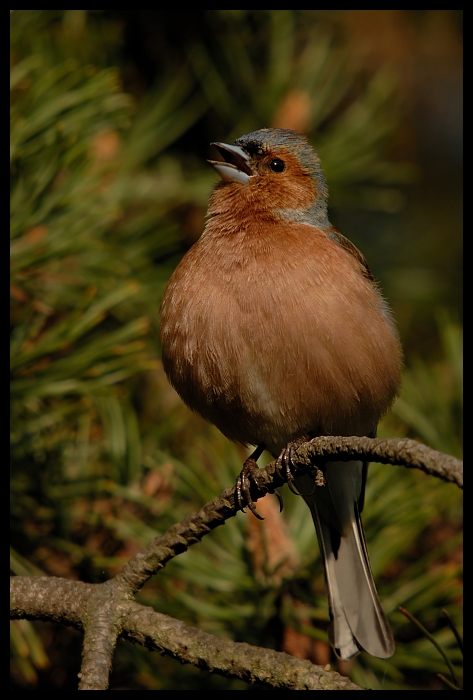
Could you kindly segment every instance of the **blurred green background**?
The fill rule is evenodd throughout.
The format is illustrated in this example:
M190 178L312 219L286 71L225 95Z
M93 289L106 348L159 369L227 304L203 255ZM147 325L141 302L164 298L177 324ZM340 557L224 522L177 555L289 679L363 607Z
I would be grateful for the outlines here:
M233 483L247 454L185 408L164 377L157 337L160 298L176 264L201 233L209 194L218 177L205 161L214 156L209 141L228 141L257 128L277 126L306 132L321 157L329 186L331 221L362 250L394 311L407 357L401 395L379 429L380 436L415 438L452 455L461 456L462 374L461 280L462 94L462 12L457 10L253 11L247 10L151 11L11 10L11 342L12 568L17 574L62 576L92 582L105 581L152 538ZM322 568L308 509L284 488L285 508L281 517L270 497L263 500L265 522L241 514L166 567L140 594L140 601L210 632L338 666L326 642L327 610ZM445 607L461 627L461 500L457 488L406 470L371 465L364 520L375 579L398 644L394 657L384 662L364 655L337 668L361 684L376 689L443 689L435 674L447 672L438 651L397 611L399 604L410 610L443 645L460 675L461 654L440 610ZM12 622L12 688L75 690L80 662L81 635L56 625ZM212 676L120 641L110 686L114 689L252 689L244 684Z

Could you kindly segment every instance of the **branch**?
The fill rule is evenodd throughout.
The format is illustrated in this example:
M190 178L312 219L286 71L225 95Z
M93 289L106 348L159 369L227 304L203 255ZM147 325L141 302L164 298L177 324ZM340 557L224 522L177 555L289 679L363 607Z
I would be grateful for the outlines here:
M430 475L434 476L463 488L463 463L459 460L411 439L376 439L365 437L318 437L299 447L296 451L296 460L298 465L312 465L321 458L326 462L328 457L336 456L338 461L346 461L357 459L418 469Z
M284 654L222 639L204 633L135 603L131 599L140 588L172 558L194 544L238 512L233 487L227 489L197 512L175 525L132 558L115 578L102 584L89 584L50 577L16 577L11 580L11 617L53 621L85 630L80 689L107 689L113 653L119 635L202 668L270 687L284 689L361 689L337 674ZM303 474L328 461L368 460L418 469L462 487L462 462L408 439L383 440L360 437L320 437L303 444L295 451L294 469ZM257 472L250 488L254 502L286 482L286 476L275 461Z
M250 683L256 683L273 689L296 690L362 690L362 688L336 672L327 670L310 662L293 657L288 654L216 637L148 608L132 603L129 607L130 612L127 618L127 629L123 636L151 649L160 651L205 670L218 673L227 677L234 677Z
M11 582L11 619L26 618L32 620L52 621L84 629L81 619L95 611L106 615L111 610L115 610L120 621L121 637L140 644L150 650L155 650L208 671L277 689L294 690L364 690L336 672L286 654L224 639L200 631L168 616L156 612L152 609L115 595L112 585L116 582L116 578L106 584L90 584L51 577L12 577ZM86 663L85 654L81 673L80 689L107 689L109 661L97 652L96 663ZM97 611L98 594L101 588L104 594L101 603L105 608ZM91 594L95 601L90 606Z
M360 459L422 470L426 473L463 487L463 463L454 458L410 439L375 439L364 437L318 437L302 445L297 449L293 460L294 468L302 473L311 470L316 463L320 465L336 457L336 461L349 461L353 459ZM235 486L227 489L201 509L170 529L163 535L156 538L126 564L121 574L132 595L175 556L185 550L238 512L235 500ZM276 460L257 472L250 490L254 502L287 482L286 474L280 472Z

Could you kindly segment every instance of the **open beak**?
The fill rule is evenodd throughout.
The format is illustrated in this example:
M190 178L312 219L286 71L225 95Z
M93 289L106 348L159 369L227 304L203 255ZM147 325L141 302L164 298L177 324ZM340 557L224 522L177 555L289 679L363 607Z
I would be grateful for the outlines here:
M237 146L220 142L215 142L210 145L214 145L225 160L225 162L211 160L207 160L214 168L223 180L230 182L235 182L244 184L248 184L250 177L255 174L249 166L249 157L247 153Z

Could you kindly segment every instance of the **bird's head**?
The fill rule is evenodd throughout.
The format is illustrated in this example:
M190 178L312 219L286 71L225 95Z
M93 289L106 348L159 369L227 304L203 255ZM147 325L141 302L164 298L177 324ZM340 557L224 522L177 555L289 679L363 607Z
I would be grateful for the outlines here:
M226 209L238 213L248 211L254 216L274 216L280 219L310 224L323 228L329 227L327 212L327 188L317 155L305 137L291 130L279 129L262 129L240 137L232 144L217 142L213 143L225 161L208 160L223 180L214 191L209 214L221 213Z

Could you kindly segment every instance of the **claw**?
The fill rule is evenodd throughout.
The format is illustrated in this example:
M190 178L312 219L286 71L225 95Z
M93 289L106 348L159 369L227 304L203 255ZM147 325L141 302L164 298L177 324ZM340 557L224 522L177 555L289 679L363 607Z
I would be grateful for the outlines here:
M254 501L249 501L248 503L248 507L255 517L260 520L264 520L265 518L257 511L256 507L253 502Z
M244 463L243 467L236 481L236 498L238 509L244 512L247 506L255 517L261 520L264 520L263 516L258 512L250 494L251 481L254 480L255 471L258 469L256 460L260 457L265 448L265 444L260 444ZM325 479L323 473L320 469L316 468L316 471L314 487L310 493L301 493L294 485L294 477L292 473L294 456L295 452L299 446L311 438L305 435L289 443L284 447L276 461L277 466L277 470L284 473L290 491L295 495L307 497L313 495L317 486L325 485ZM274 492L277 497L281 513L283 509L283 500L281 495L276 488Z
M325 479L322 471L317 468L316 471L315 484L313 489L309 494L301 493L294 485L294 477L292 473L293 461L295 452L299 446L310 439L309 435L305 435L287 444L281 452L277 460L277 465L280 470L284 471L290 491L297 496L312 496L317 486L325 485Z
M294 486L292 482L293 482L292 476L291 474L291 479L287 481L288 487L291 492L295 495L297 496L301 496L304 495L300 493Z
M244 504L242 494L242 487L243 489L242 480L242 475L240 474L236 482L236 497L238 505L239 511L240 509L243 513L245 512L244 508Z
M301 439L298 441L288 443L281 452L277 460L277 464L279 469L284 472L289 489L293 493L299 496L301 495L294 486L294 478L291 470L293 457L295 450L305 439Z
M274 489L276 490L274 492L278 499L280 508L280 512L282 512L283 508L283 499L278 489Z
M255 473L258 469L256 461L265 449L264 444L260 444L256 449L244 463L242 470L236 481L236 498L239 509L244 513L246 505L250 510L254 516L261 520L264 520L263 516L258 512L250 494L251 481Z

